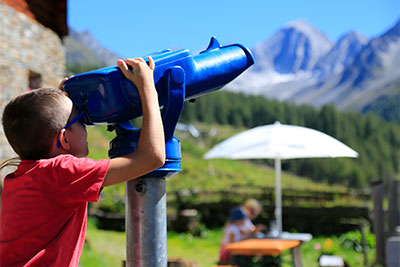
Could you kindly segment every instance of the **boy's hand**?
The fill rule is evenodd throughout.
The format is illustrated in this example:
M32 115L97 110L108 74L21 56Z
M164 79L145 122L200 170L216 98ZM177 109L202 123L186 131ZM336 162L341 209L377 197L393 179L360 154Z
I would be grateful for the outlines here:
M134 83L138 90L141 90L146 85L154 85L153 71L155 67L155 62L149 55L148 59L149 61L149 65L147 65L144 59L140 58L121 60L117 60L117 65L121 70L127 79ZM131 67L131 70L128 68Z
M65 77L60 83L58 87L59 90L63 90L63 86L65 82L69 79L69 77Z
M158 97L154 82L153 73L155 66L154 60L150 56L148 66L143 58L130 59L122 60L118 60L117 64L127 79L134 83L139 93L141 102L143 115L141 132L136 150L130 154L124 156L111 159L107 173L102 186L108 186L130 180L139 177L156 169L164 165L165 161L165 144L163 126L161 118Z
M65 94L66 95L68 96L68 93L66 91L65 92L63 87L64 85L64 84L68 79L74 77L72 76L68 76L70 77L65 77L60 83L58 87L59 90L64 91Z

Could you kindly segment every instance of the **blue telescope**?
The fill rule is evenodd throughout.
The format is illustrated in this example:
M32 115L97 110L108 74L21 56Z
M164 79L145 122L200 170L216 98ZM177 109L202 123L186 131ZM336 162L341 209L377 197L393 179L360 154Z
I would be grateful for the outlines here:
M151 55L155 62L154 79L159 98L159 102L162 109L162 116L166 138L167 166L169 156L176 159L181 155L177 152L179 140L174 140L173 133L183 107L184 100L189 100L221 88L233 80L254 63L254 59L249 49L240 44L221 46L215 37L212 37L208 48L194 57L187 48L177 51L165 50ZM135 147L127 148L126 143L133 143L131 135L139 130L133 128L128 121L142 115L140 99L137 89L123 74L116 65L77 75L64 82L64 88L80 112L85 111L87 125L106 124L112 124L116 130L117 138L111 142L110 158L135 151Z
M166 148L166 162L164 166L142 177L128 181L126 185L126 214L127 266L149 266L162 267L167 266L166 231L166 177L170 177L181 171L181 161L180 142L173 134L185 101L207 93L219 89L234 79L254 63L253 57L250 51L242 45L238 44L223 46L213 37L207 49L196 56L192 56L188 50L171 51L167 50L152 54L155 63L154 78L160 105L162 109L161 114L164 127ZM77 75L64 82L64 89L69 95L78 111L85 111L87 124L105 124L112 125L117 135L110 143L109 158L126 155L136 150L141 130L133 127L128 121L142 115L140 98L136 88L122 73L116 66L106 68Z

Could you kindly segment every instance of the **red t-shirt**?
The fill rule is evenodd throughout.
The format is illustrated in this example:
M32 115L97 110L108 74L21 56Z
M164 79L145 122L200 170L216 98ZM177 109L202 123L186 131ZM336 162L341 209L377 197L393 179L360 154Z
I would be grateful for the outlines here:
M85 240L87 216L87 203L97 201L109 164L109 160L103 160L97 161L85 158L77 158L71 155L61 155L54 158L35 161L29 161L23 160L16 171L6 176L1 199L0 230L0 266L78 266L80 256Z

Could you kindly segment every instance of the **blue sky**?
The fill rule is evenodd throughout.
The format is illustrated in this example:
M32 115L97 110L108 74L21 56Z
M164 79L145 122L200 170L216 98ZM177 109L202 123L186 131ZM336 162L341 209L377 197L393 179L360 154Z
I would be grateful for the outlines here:
M123 0L68 0L68 25L77 30L88 30L104 46L122 57L132 57L143 56L152 52L168 48L189 48L195 53L207 47L210 37L214 35L219 39L222 44L241 43L251 48L258 43L264 41L288 22L304 18L333 41L337 41L340 36L350 31L355 30L368 38L381 34L394 24L400 17L400 0L248 0L244 1L226 0L206 0L198 1L170 0L166 1L156 0L147 1Z

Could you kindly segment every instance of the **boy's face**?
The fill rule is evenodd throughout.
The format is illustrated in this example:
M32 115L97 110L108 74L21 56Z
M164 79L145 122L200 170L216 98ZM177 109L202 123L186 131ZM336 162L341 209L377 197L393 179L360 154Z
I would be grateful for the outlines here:
M74 123L66 129L66 133L68 137L68 139L70 143L70 148L68 152L73 155L77 157L83 157L87 156L89 152L88 148L86 127L78 121L78 122ZM68 98L71 108L72 112L68 120L69 123L71 121L79 115L76 109L74 107L73 109L72 101Z

